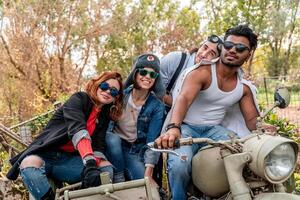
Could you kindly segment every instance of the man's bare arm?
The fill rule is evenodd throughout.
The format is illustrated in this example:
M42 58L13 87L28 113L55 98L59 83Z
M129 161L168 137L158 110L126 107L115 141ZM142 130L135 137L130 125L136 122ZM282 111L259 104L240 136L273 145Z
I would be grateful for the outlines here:
M203 82L201 75L202 73L196 70L194 70L188 75L183 84L181 91L178 96L174 102L174 106L173 110L171 114L171 118L170 123L182 123L183 120L188 110L188 109L196 97L199 92L202 88Z
M166 94L165 96L164 94L163 101L166 105L167 105L171 107L172 105L173 100L171 95L170 94Z
M202 89L205 84L207 80L207 77L211 77L208 74L207 70L203 69L192 71L186 78L183 84L181 91L176 99L173 100L174 105L172 111L171 116L170 123L181 124L190 106L200 90ZM173 148L174 141L180 137L180 132L178 128L173 128L168 130L165 134L158 138L156 141L159 147L169 148Z
M243 96L239 103L240 104L240 108L241 110L247 126L250 131L255 130L256 128L257 117L259 116L259 112L256 107L254 101L252 93L250 89L247 85L243 85Z

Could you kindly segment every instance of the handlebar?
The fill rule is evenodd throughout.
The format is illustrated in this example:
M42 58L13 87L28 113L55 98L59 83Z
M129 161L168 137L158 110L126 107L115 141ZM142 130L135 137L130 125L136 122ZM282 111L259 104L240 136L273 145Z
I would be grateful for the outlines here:
M191 144L202 143L213 144L217 143L208 138L193 138L189 137L187 138L183 138L175 141L174 144L174 148L172 149L159 149L156 143L154 142L148 143L147 145L152 151L157 152L171 154L177 156L183 161L187 161L188 157L185 155L181 155L174 150L180 148L180 146L193 145Z
M187 138L182 138L178 140L175 141L173 149L159 149L156 143L152 142L147 144L148 148L156 152L172 154L176 156L180 157L181 160L186 160L187 159L185 155L180 155L178 152L174 151L182 146L183 146L195 144L208 144L217 147L217 146L226 148L227 149L235 153L239 152L237 148L233 147L237 145L239 146L247 140L253 137L259 137L259 135L257 134L251 134L241 139L238 139L234 137L229 140L214 141L214 140L207 138L193 138L189 137Z
M174 145L174 149L181 148L179 147L189 145L196 144L205 143L210 144L214 144L219 143L221 142L216 142L208 138L193 138L190 137L186 138L182 138L178 140L175 141ZM155 142L151 142L146 145L151 149L158 149L158 147L156 143ZM166 149L161 149L164 150L168 150Z

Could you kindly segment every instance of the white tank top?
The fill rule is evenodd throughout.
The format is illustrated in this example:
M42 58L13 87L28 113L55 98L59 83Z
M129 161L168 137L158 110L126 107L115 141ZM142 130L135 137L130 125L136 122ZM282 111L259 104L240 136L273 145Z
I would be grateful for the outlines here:
M237 74L237 84L235 88L231 91L225 92L219 89L217 81L216 70L216 65L215 63L211 65L211 71L212 77L210 86L206 89L200 91L198 95L194 100L187 112L185 118L183 122L188 124L195 125L203 124L206 125L217 125L221 123L226 113L226 109L229 109L232 105L236 103L242 98L243 92L243 85L240 81Z

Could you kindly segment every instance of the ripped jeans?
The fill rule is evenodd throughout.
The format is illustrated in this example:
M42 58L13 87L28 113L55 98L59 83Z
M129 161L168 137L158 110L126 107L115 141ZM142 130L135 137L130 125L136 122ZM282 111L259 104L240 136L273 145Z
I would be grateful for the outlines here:
M64 182L71 184L82 181L82 172L84 168L83 164L82 159L79 155L65 152L53 151L37 154L44 162L40 168L32 167L21 168L20 173L23 179L23 181L26 187L35 199L39 200L47 193L50 188L50 185L48 181L48 177L53 179L57 181ZM112 180L113 170L112 166L106 166L98 169L102 172L109 172Z
M177 156L169 154L168 163L168 173L169 181L171 189L172 197L173 200L183 200L188 198L186 194L189 182L191 178L192 166L192 158L204 144L194 144L191 146L183 146L175 150L178 154L185 155L188 157L187 161L183 161ZM183 124L181 127L181 137L184 138L190 137L195 138L209 138L215 141L224 140L229 139L229 134L232 132L222 126L216 125L191 125Z

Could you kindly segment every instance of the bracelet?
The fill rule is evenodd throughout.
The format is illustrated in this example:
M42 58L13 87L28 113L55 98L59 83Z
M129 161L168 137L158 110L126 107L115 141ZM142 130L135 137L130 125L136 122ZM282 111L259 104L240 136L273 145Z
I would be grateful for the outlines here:
M167 125L165 129L165 131L168 131L170 129L175 128L179 129L180 133L181 131L181 124L179 123L171 123Z

